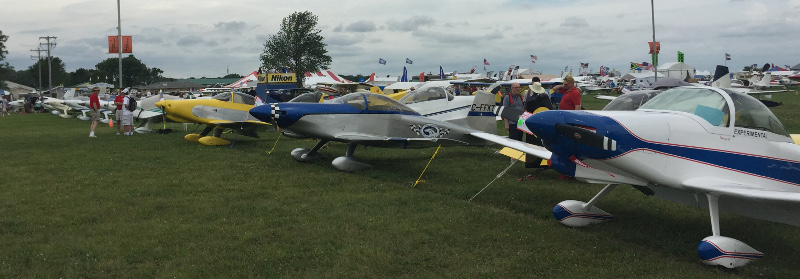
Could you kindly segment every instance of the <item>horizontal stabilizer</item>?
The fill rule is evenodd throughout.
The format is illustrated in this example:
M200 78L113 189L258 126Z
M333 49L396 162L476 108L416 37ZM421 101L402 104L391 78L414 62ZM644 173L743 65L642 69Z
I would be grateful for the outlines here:
M512 148L531 155L544 159L549 159L553 154L544 147L534 145L500 136L492 134L480 132L476 132L470 134L470 135L492 142L508 147Z

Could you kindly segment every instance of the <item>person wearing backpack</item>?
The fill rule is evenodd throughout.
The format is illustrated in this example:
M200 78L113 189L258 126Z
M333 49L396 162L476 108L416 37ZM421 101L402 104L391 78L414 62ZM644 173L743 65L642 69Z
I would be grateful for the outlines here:
M131 108L135 106L135 100L132 100L132 97L129 92L125 92L126 96L123 101L123 113L122 122L124 133L124 135L133 135L133 127L132 129L133 121L133 116Z

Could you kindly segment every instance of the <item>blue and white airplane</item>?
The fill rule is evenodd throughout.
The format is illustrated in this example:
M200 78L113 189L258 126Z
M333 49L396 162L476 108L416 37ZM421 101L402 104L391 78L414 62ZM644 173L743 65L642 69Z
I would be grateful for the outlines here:
M292 157L299 161L309 161L321 157L317 150L330 141L349 143L346 155L333 160L332 165L340 170L350 172L366 168L367 164L358 161L353 157L356 145L409 148L434 146L443 144L484 146L491 143L469 134L479 132L494 133L496 129L494 95L484 91L480 91L472 97L473 103L462 110L459 104L458 111L463 111L464 121L443 114L424 116L410 107L383 95L368 93L351 93L327 103L276 103L254 107L249 113L263 122L274 122L280 128L297 135L321 139L312 149L298 148L292 151ZM445 117L440 120L435 117Z
M548 111L520 116L519 125L520 129L541 137L544 148L523 143L488 133L473 133L473 135L552 161L551 167L560 172L586 182L608 185L588 202L570 200L559 203L553 210L554 216L563 224L569 226L584 226L613 219L611 215L594 205L619 184L630 184L643 193L654 197L709 209L711 220L712 235L702 240L697 247L698 254L704 263L732 268L742 266L753 260L762 258L763 254L739 240L722 236L720 232L719 210L800 227L800 146L794 143L789 133L769 109L753 97L722 88L688 86L671 89L663 92L634 111Z

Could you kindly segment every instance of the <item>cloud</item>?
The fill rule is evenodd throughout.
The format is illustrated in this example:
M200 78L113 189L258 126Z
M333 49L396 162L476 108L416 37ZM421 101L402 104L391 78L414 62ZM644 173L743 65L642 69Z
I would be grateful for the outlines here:
M349 24L345 30L349 32L372 32L376 30L376 27L373 21L362 20Z
M230 22L223 22L215 23L214 26L217 30L220 30L224 32L231 32L239 34L244 30L247 28L247 23L240 21L232 21Z
M204 44L206 42L202 37L195 35L189 35L181 38L177 41L177 45L180 46L195 46Z
M574 28L584 28L589 26L589 25L585 19L579 18L574 16L566 18L560 25L561 27Z
M399 21L391 20L387 22L388 30L393 31L398 31L405 32L416 31L419 27L428 25L432 25L437 22L431 17L427 16L415 16L403 21Z

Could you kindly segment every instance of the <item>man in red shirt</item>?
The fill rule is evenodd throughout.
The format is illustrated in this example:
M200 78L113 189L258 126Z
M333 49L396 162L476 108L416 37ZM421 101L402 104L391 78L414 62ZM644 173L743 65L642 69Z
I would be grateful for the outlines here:
M89 137L96 137L94 133L100 119L100 105L99 101L98 92L100 91L99 87L94 87L90 96L89 107L91 110L91 119L92 123Z
M120 135L121 131L123 112L123 103L125 98L124 91L118 93L114 100L114 104L116 107L115 113L116 117L117 124L116 129L117 127L117 135Z
M572 76L568 76L563 79L562 84L557 86L553 87L553 91L559 92L563 94L561 101L558 108L560 110L581 110L581 98L580 91L576 88L574 84L574 80Z

